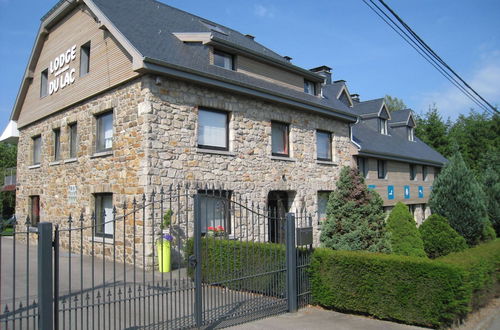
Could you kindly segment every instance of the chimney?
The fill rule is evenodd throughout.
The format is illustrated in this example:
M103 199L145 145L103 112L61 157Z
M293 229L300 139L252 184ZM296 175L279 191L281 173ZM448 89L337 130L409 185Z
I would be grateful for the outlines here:
M350 96L354 103L360 103L360 98L359 94L351 94Z
M310 69L310 71L314 72L319 74L325 78L325 84L330 85L332 82L332 77L331 68L327 66L324 65L322 66Z
M287 56L283 56L283 57L286 61L291 62L292 58L293 57Z
M255 38L256 37L250 34L245 34L245 37L250 38L248 39L254 40Z

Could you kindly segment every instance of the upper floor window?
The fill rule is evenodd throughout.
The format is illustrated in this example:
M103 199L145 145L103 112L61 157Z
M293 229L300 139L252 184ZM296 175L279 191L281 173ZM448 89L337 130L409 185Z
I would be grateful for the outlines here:
M56 161L61 159L61 155L60 151L61 143L60 139L61 135L61 131L60 128L58 128L53 130L54 141L54 160Z
M230 54L216 50L214 50L214 65L225 68L225 69L234 70L234 56Z
M407 130L408 136L408 140L410 141L414 141L414 128L412 127L408 127Z
M48 69L45 69L45 70L41 72L40 91L40 97L44 97L48 95Z
M96 117L96 125L97 129L96 136L96 152L108 151L112 149L113 143L113 112L107 112Z
M378 120L379 128L379 132L382 134L387 135L388 133L388 123L387 119L379 118Z
M416 165L410 164L409 167L410 176L410 180L414 181L415 180L416 180L417 171L416 170Z
M37 165L40 164L41 160L41 154L42 140L40 135L32 138L33 144L33 156L32 154L33 160L33 165Z
M70 140L69 149L69 157L72 158L76 158L77 156L78 142L78 134L77 127L78 129L77 123L73 123L69 125L69 136Z
M387 175L387 162L384 160L377 160L377 167L378 175L378 179L385 179Z
M308 94L315 95L317 94L316 89L316 84L313 82L308 80L304 80L304 92Z
M367 177L368 171L368 160L365 158L361 157L357 157L357 167L360 174L361 175L365 178Z
M90 41L85 44L81 46L80 53L80 77L82 77L89 73L90 65L90 49L91 51L90 45L91 47Z
M271 122L272 134L272 155L276 156L280 156L289 157L289 125L285 123L277 122Z
M114 227L113 220L114 222L113 205L113 195L110 193L100 193L95 195L95 213L94 234L97 236L112 237L114 233Z
M422 165L422 179L423 181L427 181L428 169L428 167L424 165L423 167Z
M320 131L318 130L316 133L317 156L318 161L319 160L332 161L332 139L331 134L330 132Z
M224 150L228 150L228 145L229 115L227 112L214 110L199 109L198 114L198 147L203 148L217 149Z

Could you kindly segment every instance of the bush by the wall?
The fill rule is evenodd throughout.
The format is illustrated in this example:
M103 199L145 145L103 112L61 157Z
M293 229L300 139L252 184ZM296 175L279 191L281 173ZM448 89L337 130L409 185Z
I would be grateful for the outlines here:
M486 220L486 224L483 230L481 237L481 241L483 242L487 242L493 240L497 237L496 234L495 230L490 220Z
M393 209L390 214L387 221L387 230L390 234L390 239L392 251L395 254L410 256L425 257L427 256L424 250L424 246L419 231L416 226L416 224L412 215L405 204L398 202Z
M449 224L447 219L437 214L433 214L424 221L419 227L419 231L424 244L424 248L429 258L435 258L449 254L449 253L462 251L468 247L465 239L454 230Z
M222 239L213 237L206 237L201 239L202 282L212 285L217 285L226 287L237 290L241 290L254 292L282 298L285 293L286 281L285 263L286 265L286 253L284 244L252 242ZM186 250L186 256L192 255L194 250L194 239L189 239ZM188 275L192 278L194 277L193 268L188 268Z
M310 269L312 297L314 302L323 306L343 311L352 311L370 314L379 318L402 321L408 323L434 327L450 324L458 317L463 317L468 311L468 304L471 294L467 286L462 282L466 272L452 263L438 262L424 258L371 253L362 251L336 251L329 249L316 249L313 255Z

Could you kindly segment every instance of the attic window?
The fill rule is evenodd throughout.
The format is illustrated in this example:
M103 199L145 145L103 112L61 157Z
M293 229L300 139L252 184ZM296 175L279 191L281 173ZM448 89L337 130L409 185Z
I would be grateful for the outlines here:
M388 135L388 123L387 119L380 118L378 119L379 127L379 131L381 134Z
M41 99L42 98L48 95L48 69L45 69L45 70L41 72L40 94Z
M414 141L414 128L412 127L408 127L407 130L408 136L408 140L410 141Z
M222 29L216 25L215 24L204 21L201 21L201 23L211 30L217 32L221 33L225 35L227 35L227 33Z
M234 70L234 56L230 54L216 50L214 50L214 65L230 70Z
M316 86L314 82L308 80L304 80L304 92L311 95L316 95Z

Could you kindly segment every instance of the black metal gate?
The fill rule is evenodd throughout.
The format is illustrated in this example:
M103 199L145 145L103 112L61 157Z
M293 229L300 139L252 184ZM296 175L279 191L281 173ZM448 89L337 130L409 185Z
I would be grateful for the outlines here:
M15 231L11 238L0 238L2 262L0 289L1 302L0 327L10 329L133 329L139 328L176 329L199 327L224 327L292 310L309 303L308 277L306 271L312 246L311 217L299 212L286 214L286 219L281 219L276 211L242 199L230 191L203 187L176 186L140 199L111 208L104 201L99 209L102 213L69 218L59 225L40 223L36 234L27 224L26 231ZM281 231L271 227L285 223L286 243L272 236ZM11 289L3 279L8 272L8 280L17 282L8 295L3 294Z

